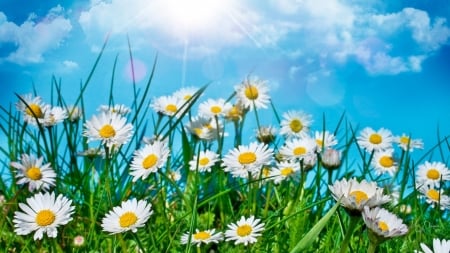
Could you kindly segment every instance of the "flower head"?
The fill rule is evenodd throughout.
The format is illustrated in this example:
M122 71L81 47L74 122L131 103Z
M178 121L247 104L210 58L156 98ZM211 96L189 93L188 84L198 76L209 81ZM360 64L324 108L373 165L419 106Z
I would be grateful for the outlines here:
M279 163L277 163L276 167L272 168L270 174L273 179L275 184L278 184L283 181L293 177L293 176L297 174L298 171L300 171L300 166L298 162L292 161L283 161Z
M106 215L102 220L102 225L103 231L108 232L112 234L120 233L128 231L137 232L137 228L143 227L153 212L151 209L151 204L144 200L130 199L132 200L123 201L120 206L116 206L109 212Z
M383 208L377 207L371 209L367 206L365 206L362 215L364 222L369 229L375 234L382 237L386 238L390 238L405 235L408 231L407 227L400 218Z
M417 253L446 253L450 252L450 240L449 240L434 238L433 241L433 246L431 250L426 244L422 243L421 242L420 246L423 251L424 252L415 250L414 252Z
M317 148L319 152L323 150L323 149L327 149L331 148L336 145L338 143L336 138L335 135L327 131L321 131L323 132L315 131L314 137L317 144Z
M425 163L418 166L418 170L416 173L416 180L417 184L421 185L425 184L429 184L438 187L440 186L441 179L445 184L445 182L450 181L450 171L443 162L430 162L426 161Z
M15 211L13 221L16 233L19 235L26 235L35 231L34 236L34 240L39 240L43 238L44 232L49 237L55 238L57 235L57 229L60 225L64 225L73 219L71 216L73 214L75 207L70 204L73 202L62 195L55 196L55 193L38 193L26 200L26 204L22 203L19 203L20 211Z
M219 123L217 124L212 118L200 116L196 116L198 117L193 117L190 122L186 125L186 129L192 134L196 137L202 140L212 140L217 139L218 136L226 135L226 133L223 133L223 125L220 121L216 121Z
M197 247L200 247L203 242L203 244L216 243L216 245L219 241L223 240L223 233L221 232L215 232L215 229L205 230L201 231L197 229L196 229L195 233L191 235L191 234L187 233L183 234L181 238L181 244L188 244L189 240L189 236L190 238L190 243L194 245L197 245Z
M357 137L357 141L358 145L364 148L368 152L385 150L392 148L392 143L394 138L390 130L384 128L380 128L377 132L368 126L361 131L360 136Z
M300 139L304 134L308 132L313 121L311 115L303 112L304 111L291 111L293 110L283 113L281 124L280 134L287 136L289 138L295 137Z
M29 191L40 190L47 191L50 187L55 185L56 177L56 173L51 167L50 163L43 164L43 157L36 158L35 156L26 154L22 154L19 162L11 162L11 166L17 169L17 173L16 178L18 179L17 184L28 184Z
M150 106L158 113L168 116L173 117L171 116L179 117L181 113L180 114L180 110L185 102L185 101L177 97L173 96L162 96L155 99L154 100Z
M439 189L436 188L432 185L422 185L418 190L422 195L426 202L434 208L435 207L439 206L441 210L450 209L450 197L444 194L443 188Z
M397 170L397 164L394 159L393 156L393 149L386 149L388 150L383 150L375 152L375 153L372 160L372 165L375 169L375 174L377 175L381 175L387 173L391 176L395 176L394 175Z
M238 102L242 104L244 108L252 110L256 108L257 109L262 108L266 108L270 101L270 97L268 94L269 89L266 81L259 79L255 77L253 78L248 78L244 80L241 84L235 87L236 94Z
M205 150L207 151L202 151L198 154L200 155L195 155L191 161L189 162L190 168L191 171L195 171L198 170L198 172L211 172L211 167L215 165L215 164L219 159L219 158L218 154L209 150Z
M72 105L67 107L67 112L69 121L74 122L78 121L82 116L83 113L82 112L81 108Z
M259 142L264 143L269 145L269 144L273 143L276 139L276 129L272 126L263 126L256 130L256 138Z
M327 149L323 151L322 150L321 158L322 166L327 169L330 170L336 169L340 167L341 163L341 152L337 150L333 149Z
M187 101L193 97L199 90L199 88L195 87L184 87L178 90L173 93L173 96L182 100L186 102Z
M424 147L423 141L420 139L411 139L408 135L404 134L400 135L402 136L396 136L393 141L398 144L399 147L405 151L409 151L411 152L415 149L423 149Z
M68 116L67 110L61 107L51 107L45 111L43 119L40 119L40 121L44 126L49 127L53 126L65 120Z
M112 106L105 105L101 105L98 109L98 111L106 113L116 113L122 116L125 116L131 112L131 109L125 105L123 104L117 104L115 105L110 105Z
M243 215L238 222L231 224L227 226L228 228L225 233L226 241L235 241L235 245L238 244L243 244L246 246L253 243L257 242L257 237L261 236L261 234L264 229L264 223L260 223L260 219L257 219L253 216L246 218Z
M287 140L283 146L281 147L279 151L282 156L284 160L292 160L299 161L312 154L313 155L315 156L315 153L317 149L317 145L315 141L315 140L306 135L305 135L301 138L294 138Z
M207 101L203 102L199 105L199 115L203 117L210 118L223 116L227 115L229 110L231 110L232 106L230 103L221 98L216 100L212 99L208 99Z
M50 109L49 105L45 104L40 96L35 96L35 97L31 94L27 94L19 97L22 98L16 104L16 108L21 111L23 112L25 122L30 123L34 125L38 125L36 119L41 120L43 119L46 111Z
M151 173L155 173L159 169L164 166L170 154L170 150L167 145L165 141L154 141L153 144L148 144L139 150L135 151L132 162L130 168L130 173L133 177L133 182L136 182L139 178L146 179Z

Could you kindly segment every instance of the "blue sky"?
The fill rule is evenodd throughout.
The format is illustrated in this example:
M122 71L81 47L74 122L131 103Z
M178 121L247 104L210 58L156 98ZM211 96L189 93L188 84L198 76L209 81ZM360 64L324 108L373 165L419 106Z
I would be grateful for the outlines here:
M348 119L355 125L390 128L395 134L410 133L415 137L424 139L425 147L431 147L436 141L436 130L439 125L442 135L450 135L450 3L446 0L377 1L331 0L245 0L195 0L177 1L173 0L47 1L1 0L0 5L0 66L1 106L16 102L14 91L20 94L30 92L33 83L44 98L48 96L52 75L61 80L69 101L87 75L108 33L109 41L105 54L91 84L91 91L95 94L109 87L114 57L118 56L118 69L116 77L116 101L126 103L131 90L128 65L127 35L132 45L139 86L144 83L156 54L158 61L153 88L153 96L171 93L182 86L200 86L212 81L207 94L216 98L229 95L234 86L248 75L256 75L269 81L272 97L279 111L294 109L311 113L320 129L323 112L332 123L345 111ZM96 96L92 101L93 106L107 102Z

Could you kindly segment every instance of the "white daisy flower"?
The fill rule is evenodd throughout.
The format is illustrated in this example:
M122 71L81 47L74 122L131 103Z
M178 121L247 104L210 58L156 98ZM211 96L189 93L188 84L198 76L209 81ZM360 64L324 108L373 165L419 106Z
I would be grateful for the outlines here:
M111 148L114 146L120 146L128 142L131 137L133 133L133 128L132 124L126 123L126 119L119 114L107 112L109 113L100 113L98 116L94 115L90 120L85 123L85 129L83 135L88 138L88 142L91 141L99 140L105 145Z
M238 222L231 224L227 225L228 229L225 232L226 241L235 241L235 245L239 244L243 244L246 246L253 243L257 242L257 237L261 236L261 235L264 230L264 223L260 223L260 219L256 219L252 216L246 219L243 215Z
M289 138L295 137L299 138L303 137L304 134L308 132L313 121L311 115L303 112L304 111L295 111L291 110L283 113L282 118L283 118L280 124L281 125L280 134L285 136Z
M316 141L308 136L304 135L302 138L298 138L288 139L280 149L279 151L282 156L284 160L292 160L299 161L311 154L315 154L317 147Z
M240 85L235 86L236 95L237 97L238 103L242 104L244 108L252 110L256 108L257 109L262 108L266 108L270 101L270 97L268 94L269 89L266 81L258 79L256 76L252 78L248 78L244 80Z
M23 184L28 184L29 191L40 190L47 191L51 186L55 186L56 176L57 176L55 172L51 167L51 163L43 164L43 157L36 158L36 157L32 155L22 154L19 162L11 162L11 166L17 169L17 173L16 178L18 179L16 183L20 185Z
M321 152L321 162L323 167L330 170L336 169L340 167L341 163L341 156L342 156L340 151L333 149L327 149Z
M180 180L182 176L180 170L181 169L176 169L178 170L175 170L168 172L168 178L174 182L176 182Z
M72 106L68 106L67 109L68 117L69 121L74 122L78 121L82 116L82 112L81 108L77 106L71 105Z
M195 87L184 87L178 90L173 93L173 96L178 98L186 102L187 101L193 97L199 90L199 88Z
M332 185L328 185L333 197L336 201L340 200L340 204L348 210L361 212L365 206L372 207L379 206L386 203L390 201L390 197L383 194L383 189L377 186L376 182L368 182L363 179L360 183L354 178L347 181L344 177L341 181L337 181Z
M190 122L186 125L186 129L192 134L202 140L212 140L217 139L219 135L222 136L222 135L227 136L227 132L223 132L223 125L219 120L218 122L218 126L216 121L210 118L199 116L195 117L193 117Z
M338 143L336 138L335 135L327 131L321 131L323 132L315 131L315 135L314 133L316 144L317 142L317 148L319 152L325 149L327 149L331 148L336 145Z
M444 193L443 189L437 189L432 185L423 185L418 189L420 193L422 193L424 197L426 202L434 208L437 206L439 206L441 210L450 209L450 197L444 194Z
M201 231L197 229L195 233L191 235L188 233L183 234L181 238L181 244L188 244L189 242L189 237L191 237L190 242L191 244L196 245L198 246L196 247L200 247L202 243L206 244L213 243L219 243L219 241L223 240L223 233L221 232L215 232L215 229L205 230Z
M57 228L61 225L65 225L72 220L71 214L73 214L75 207L71 205L72 201L62 195L55 197L55 193L36 193L33 197L27 198L26 203L19 203L20 211L15 211L13 221L15 229L14 231L19 235L27 235L35 231L33 238L35 240L39 240L43 238L44 233L46 233L48 237L55 238L57 235Z
M122 232L130 231L136 233L138 228L143 227L153 212L151 209L152 205L145 200L141 200L131 199L132 200L123 201L120 206L116 206L109 212L106 215L102 220L102 225L103 231L108 232L111 234L124 233Z
M153 110L164 115L172 117L172 116L179 117L181 113L180 109L182 108L185 102L181 99L177 97L173 96L162 96L154 99L150 106Z
M239 103L237 103L231 107L231 108L225 116L225 120L226 119L230 121L237 122L242 119L246 110L244 109L242 104L238 102Z
M403 222L403 220L399 218L395 215L383 208L377 207L371 209L367 206L365 206L362 215L364 222L369 229L378 236L385 238L389 238L396 237L404 235L408 232L408 228Z
M67 110L61 107L52 107L45 111L44 116L42 120L40 118L40 121L44 126L49 127L53 126L65 120L68 116Z
M101 105L97 110L101 112L107 113L109 113L107 112L121 114L119 115L125 116L131 112L131 109L125 105L123 104L118 104L111 106L105 105Z
M443 162L431 162L426 161L425 163L418 166L418 170L416 174L416 181L418 185L429 184L439 188L440 184L441 179L444 184L446 181L450 181L450 171Z
M276 138L277 132L276 128L275 128L272 126L263 126L256 130L256 138L259 142L267 144L270 144L274 142Z
M23 112L25 122L35 125L37 125L36 119L41 120L43 119L46 111L50 109L50 105L45 104L42 100L40 96L35 96L35 97L31 94L27 94L19 97L22 99L20 100L16 103L16 108L21 111Z
M387 173L391 176L394 176L397 170L397 164L393 157L394 150L392 149L385 149L387 150L377 151L375 152L373 158L371 162L371 164L375 169L375 174L377 175L381 175Z
M201 151L198 156L196 154L193 158L189 163L191 172L192 171L194 171L198 170L198 172L211 172L211 169L219 159L219 158L218 154L209 150L205 150L207 151Z
M259 175L261 169L263 165L268 165L272 162L273 156L273 150L265 144L260 144L253 142L248 146L241 145L229 151L222 159L224 167L224 172L230 172L234 178L235 177L248 178L248 173L255 174Z
M133 159L130 166L130 173L133 177L133 182L136 182L141 177L144 181L151 173L155 173L166 164L168 158L170 154L170 150L167 145L165 141L154 141L153 144L147 144L142 148L134 152Z
M283 181L293 177L293 176L297 174L298 171L300 171L300 166L298 162L290 161L284 161L277 163L276 167L272 168L270 174L275 184L279 184Z
M225 101L225 100L221 98L216 100L212 99L208 99L207 101L203 102L199 105L199 115L203 117L210 118L223 116L227 115L229 110L231 110L232 106L231 103Z
M408 135L404 134L400 135L402 136L396 136L393 141L398 144L399 147L405 151L409 151L408 150L411 152L415 149L423 149L424 147L423 141L420 139L411 139Z
M449 253L450 251L450 240L441 239L443 240L441 240L437 238L434 238L433 241L433 246L431 250L426 244L422 243L421 242L420 246L423 251L424 252L415 250L414 252L417 253Z
M368 126L361 131L360 136L357 137L357 141L358 145L364 148L368 152L385 150L392 148L392 144L394 140L394 138L390 130L384 128L380 128L377 132Z

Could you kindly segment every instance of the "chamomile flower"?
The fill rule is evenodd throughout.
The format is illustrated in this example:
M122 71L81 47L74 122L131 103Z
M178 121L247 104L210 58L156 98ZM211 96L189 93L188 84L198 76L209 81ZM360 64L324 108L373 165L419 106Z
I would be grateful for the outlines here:
M146 201L142 200L130 199L122 202L120 206L116 206L109 212L105 216L102 220L101 226L105 232L109 232L111 234L124 233L122 232L130 231L136 233L138 228L143 227L149 218L153 213L151 209L152 205Z
M109 112L105 113L103 112L98 115L94 115L90 120L85 123L85 129L83 133L84 136L88 137L88 142L93 141L99 140L105 145L110 148L116 146L120 146L128 142L131 137L133 132L133 128L132 124L126 122L126 118L125 118L118 114Z
M364 148L368 152L384 150L392 148L392 144L394 140L394 138L390 130L381 127L378 131L376 131L368 126L361 131L360 136L357 137L357 141L358 145Z
M321 152L321 162L323 167L329 170L331 170L339 168L341 164L341 152L337 150L333 149L327 149Z
M43 125L47 127L50 127L62 122L63 121L67 118L68 118L68 115L67 110L61 107L51 107L45 111L44 116L42 120L40 120Z
M19 162L11 162L11 166L17 169L17 173L16 178L18 179L16 183L20 185L23 184L28 184L29 191L40 190L47 191L50 187L55 185L56 177L56 173L51 167L50 163L43 164L43 157L36 158L35 156L26 154L22 154Z
M404 235L408 232L408 228L403 222L403 220L399 218L395 215L383 208L377 207L371 209L367 206L365 206L362 215L364 222L369 229L373 233L377 236L380 236L384 238L389 238L396 237Z
M140 178L145 179L152 173L156 173L158 169L164 166L170 154L170 150L165 142L159 141L154 141L153 144L148 144L139 150L135 151L130 167L130 173L133 177L133 182L135 182Z
M394 150L392 149L388 149L384 150L375 152L371 163L375 170L375 174L377 175L381 175L387 173L391 176L395 176L394 175L397 170L397 164L394 159L393 156Z
M179 169L175 170L169 171L167 175L169 179L173 181L174 182L176 182L180 180L182 176L180 170L181 169Z
M450 209L450 197L444 194L444 193L443 189L437 189L432 185L423 185L418 189L427 203L434 208L438 206L439 206L441 210Z
M242 119L247 110L244 108L242 104L238 102L230 108L230 109L225 116L225 118L226 120L236 122Z
M446 253L450 252L450 240L449 240L434 238L433 241L433 245L432 249L427 246L426 244L422 243L420 243L420 246L423 251L424 252L415 250L414 252L417 253Z
M252 110L255 109L266 108L270 101L270 97L268 94L269 89L268 86L267 81L261 80L256 77L251 78L247 78L240 84L235 87L236 94L238 102L242 104L244 108Z
M275 184L278 184L283 181L293 177L299 170L300 172L300 166L298 162L288 161L283 161L279 163L277 163L276 167L272 168L270 174Z
M219 159L219 158L218 154L209 150L205 150L207 151L202 151L198 154L200 155L195 155L191 161L189 163L189 167L191 171L195 171L198 170L198 172L211 172L211 168Z
M317 149L317 145L315 140L306 135L301 138L298 138L288 139L280 149L279 151L282 156L284 160L292 160L299 161L303 159L307 156L315 153Z
M285 136L289 138L295 137L299 138L309 131L311 125L313 121L311 115L306 113L302 111L295 111L291 110L284 113L283 112L281 124L280 134Z
M259 176L260 169L263 167L261 166L270 164L273 158L273 150L265 144L260 143L252 142L249 146L241 145L229 151L222 159L224 167L224 172L230 172L234 178L235 177L248 178L249 174L247 173L258 174Z
M198 117L193 117L190 122L186 125L186 129L192 134L198 138L202 140L212 140L217 139L218 136L226 135L226 134L223 130L223 124L219 121L217 122L212 119L207 117L197 116Z
M340 200L340 204L352 213L358 213L362 211L365 206L372 207L379 206L386 203L390 201L390 197L383 194L383 189L377 186L376 182L368 182L364 179L360 182L353 178L347 181L348 180L344 178L343 180L337 181L332 185L328 186L331 192L333 197L336 201Z
M338 143L336 138L335 135L327 131L321 131L323 132L315 131L314 138L317 144L317 148L319 152L323 150L323 149L327 149L331 148L337 144Z
M177 97L173 96L162 96L154 99L150 106L155 111L160 114L172 117L172 116L176 116L176 117L180 116L181 112L180 110L185 102L181 99Z
M256 130L256 138L259 142L267 144L270 144L274 142L276 138L276 133L277 129L272 126L263 126Z
M83 114L81 108L77 106L71 105L72 106L68 106L67 109L68 118L70 122L75 122L79 120L82 116Z
M199 90L199 88L195 87L184 87L178 90L173 93L173 96L178 98L184 101L185 102L192 98Z
M31 94L27 94L19 97L22 98L16 104L16 108L21 111L23 112L25 122L30 123L34 125L38 125L36 119L40 120L44 118L45 113L50 107L49 105L45 104L40 96L35 96L35 97Z
M450 171L443 162L430 162L426 161L425 163L418 166L418 170L416 173L416 181L418 185L428 184L437 187L441 186L440 185L441 179L444 184L446 181L450 181Z
M225 101L224 99L220 98L220 99L213 100L215 99L209 99L199 105L199 115L207 118L211 118L216 117L225 116L232 107L230 103Z
M264 223L261 223L261 219L255 219L254 215L246 219L243 215L238 222L231 224L227 226L228 228L225 232L226 241L234 241L235 245L239 244L243 244L246 246L253 243L257 242L257 237L261 236L261 235L264 230Z
M205 230L199 231L201 230L196 229L195 233L191 235L188 233L183 234L181 238L181 244L188 244L189 242L189 237L191 237L190 239L190 243L194 245L197 245L197 247L200 247L202 243L204 244L215 243L219 243L219 241L223 240L223 233L221 232L215 232L215 229Z
M31 197L26 199L26 204L22 203L19 203L20 211L15 211L13 220L15 231L18 235L27 235L35 231L33 238L34 240L38 240L42 239L44 234L51 238L57 237L57 228L62 225L65 225L72 220L71 214L73 214L75 207L71 205L72 201L62 195L55 196L55 193L38 193Z
M408 150L411 152L415 149L423 149L424 147L423 141L420 139L411 139L408 135L404 134L400 135L402 136L398 136L394 137L394 142L398 144L399 147L405 151L409 151Z
M131 112L131 109L125 105L123 104L117 104L115 105L110 105L112 106L105 105L101 105L98 109L98 111L102 112L107 113L107 112L121 114L119 115L125 116Z

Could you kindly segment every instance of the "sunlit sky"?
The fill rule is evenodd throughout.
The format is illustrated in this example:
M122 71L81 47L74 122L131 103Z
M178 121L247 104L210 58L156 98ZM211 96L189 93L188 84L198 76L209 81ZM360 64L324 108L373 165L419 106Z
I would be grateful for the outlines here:
M117 102L130 104L131 82L129 71L128 37L133 53L138 88L142 87L149 75L154 59L158 55L156 73L152 88L152 96L168 94L183 86L200 86L212 82L207 92L209 97L217 98L231 94L234 86L250 74L268 80L274 102L280 113L289 109L305 111L313 115L317 128L321 128L323 113L332 123L344 112L351 123L360 127L389 128L396 134L407 133L424 140L426 148L435 144L437 127L443 136L450 134L450 6L449 0L368 1L338 0L187 0L183 1L165 0L56 1L2 0L0 4L0 67L1 105L6 106L17 101L14 92L21 94L31 92L33 83L40 95L49 98L52 75L60 80L69 102L87 76L104 41L110 35L105 54L91 83L92 107L107 102L107 96L103 99L98 96L99 91L108 92L114 59L118 55L118 62L115 80Z

